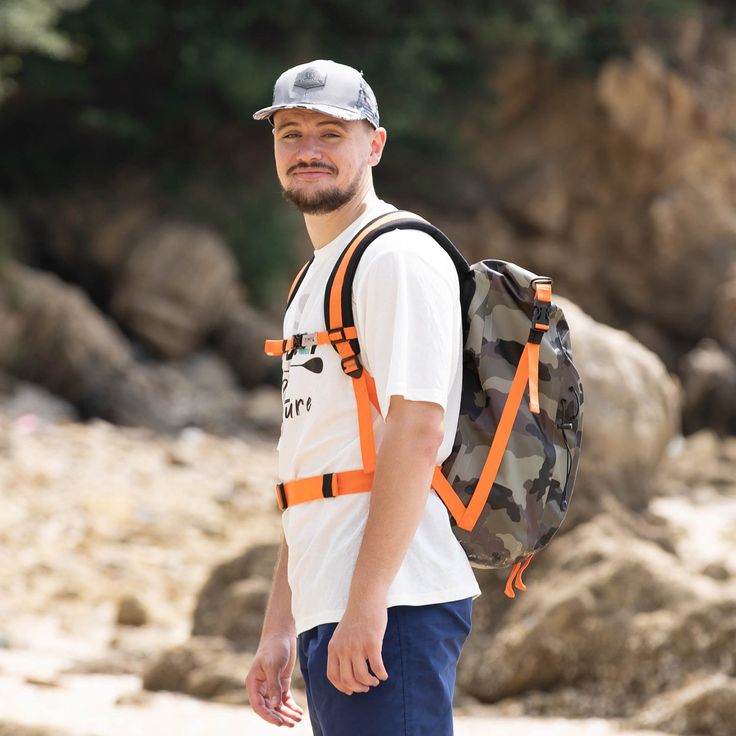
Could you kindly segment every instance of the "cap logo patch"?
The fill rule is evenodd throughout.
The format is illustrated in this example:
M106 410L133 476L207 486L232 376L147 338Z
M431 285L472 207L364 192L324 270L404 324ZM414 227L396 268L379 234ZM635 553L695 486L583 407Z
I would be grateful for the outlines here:
M298 74L294 83L294 87L300 87L304 89L310 89L325 86L326 80L326 75L320 73L315 67L309 67Z

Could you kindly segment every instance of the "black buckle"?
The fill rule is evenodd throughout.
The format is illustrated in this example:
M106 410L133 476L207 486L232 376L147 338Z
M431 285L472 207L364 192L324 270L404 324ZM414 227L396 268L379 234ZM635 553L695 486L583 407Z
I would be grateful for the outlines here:
M360 378L363 372L363 367L357 355L352 355L342 359L341 364L342 370L350 377L356 379ZM349 366L350 362L352 362L353 366Z
M532 325L543 324L549 326L550 323L551 303L547 302L539 301L535 299L534 305L534 309L532 317Z
M323 474L322 481L322 494L324 498L329 498L334 496L332 487L333 473Z

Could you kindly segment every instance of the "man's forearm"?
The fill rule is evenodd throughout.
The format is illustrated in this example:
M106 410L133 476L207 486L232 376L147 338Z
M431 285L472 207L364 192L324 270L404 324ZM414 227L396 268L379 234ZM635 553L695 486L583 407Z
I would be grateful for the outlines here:
M288 561L288 547L282 535L277 564L275 569L272 587L267 606L262 631L262 640L272 636L279 636L286 634L296 637L296 629L291 606L291 592L287 577Z
M398 401L396 397L392 400L392 411L397 401L397 410L394 418L390 410L383 440L378 453L367 522L351 585L349 605L368 599L376 600L384 598L399 569L420 521L426 504L436 459L436 453L443 436L443 413L440 406L424 402Z

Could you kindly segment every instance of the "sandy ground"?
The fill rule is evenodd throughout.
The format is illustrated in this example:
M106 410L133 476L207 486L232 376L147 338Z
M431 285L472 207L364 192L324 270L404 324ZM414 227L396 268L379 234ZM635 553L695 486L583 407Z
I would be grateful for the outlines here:
M139 430L121 430L100 422L87 425L46 426L28 418L13 422L0 417L0 628L0 721L53 726L72 736L191 736L204 734L262 736L283 731L261 721L247 707L214 704L175 694L142 692L140 678L126 671L118 674L71 674L68 669L89 661L119 656L115 641L141 635L138 648L149 655L187 639L197 594L213 566L238 554L251 542L276 540L280 523L270 494L276 470L273 442L214 438L193 430L174 438L160 438ZM736 499L703 495L695 507L676 498L657 499L655 509L689 532L678 540L695 569L717 559L731 568L735 559L719 543L736 525ZM627 734L614 721L515 718L502 716L498 710L480 707L457 712L457 736L570 736ZM114 624L119 597L135 593L146 607L149 623L137 631ZM307 735L312 731L305 722L292 732Z
M15 678L0 675L0 722L5 719L31 725L51 725L63 729L73 736L201 736L215 733L219 736L267 736L279 733L291 733L297 736L308 736L313 733L306 720L292 729L278 728L264 722L245 707L221 705L202 702L183 696L165 693L153 694L142 704L116 704L117 699L127 694L134 697L140 686L137 678L129 676L77 676L64 676L54 687L21 683ZM651 732L617 730L615 724L604 720L586 720L507 718L477 715L456 717L456 736L541 736L662 736Z

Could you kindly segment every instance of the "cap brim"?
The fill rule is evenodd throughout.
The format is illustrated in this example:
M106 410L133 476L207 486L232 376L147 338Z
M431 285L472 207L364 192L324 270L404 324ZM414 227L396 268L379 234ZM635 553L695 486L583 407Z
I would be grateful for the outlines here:
M258 120L268 119L277 111L284 109L302 109L320 112L339 119L349 121L355 121L363 119L368 119L355 112L334 106L319 104L299 103L289 104L277 105L261 109L253 114L253 119Z

